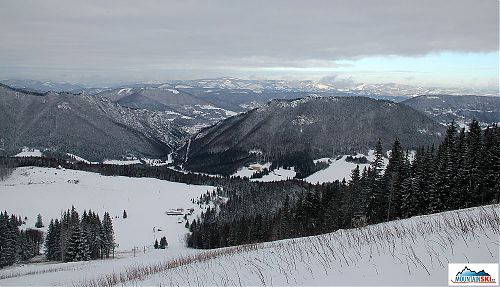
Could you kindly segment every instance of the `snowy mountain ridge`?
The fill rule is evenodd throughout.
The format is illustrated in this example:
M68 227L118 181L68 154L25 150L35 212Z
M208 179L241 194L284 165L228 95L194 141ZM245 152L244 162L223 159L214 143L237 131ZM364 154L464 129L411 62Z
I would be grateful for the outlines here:
M203 129L178 151L176 156L178 164L183 162L185 169L202 172L232 174L241 167L256 161L271 161L298 153L311 158L333 157L342 154L365 152L374 148L377 139L381 139L387 148L397 136L408 149L438 141L443 134L445 128L421 113L407 106L393 102L360 97L327 97L309 96L304 98L291 100L284 99L274 100L261 107L224 120L211 127ZM260 150L261 154L249 153L253 150ZM418 132L425 129L426 133Z
M156 158L165 156L171 152L176 145L185 138L186 133L169 120L164 112L152 112L145 110L125 108L105 98L83 94L77 95L65 93L48 92L43 94L26 92L1 85L0 90L0 126L4 132L0 136L2 147L1 154L8 155L17 153L20 148L24 147L37 148L41 150L49 149L55 152L76 154L91 161L99 161L106 158L120 158L127 155L143 156Z

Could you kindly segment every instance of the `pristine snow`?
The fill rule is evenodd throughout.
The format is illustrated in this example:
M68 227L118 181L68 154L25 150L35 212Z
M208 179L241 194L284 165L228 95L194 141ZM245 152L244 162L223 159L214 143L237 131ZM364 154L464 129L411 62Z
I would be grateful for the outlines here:
M314 160L313 159L313 163L317 164L318 163L322 162L323 163L331 163L331 159L329 158L322 158Z
M500 213L498 205L419 217L370 226L359 229L341 230L329 234L209 251L185 249L182 238L186 231L182 224L177 223L177 216L168 216L163 213L169 209L194 207L199 215L200 208L191 204L190 199L213 188L206 186L193 186L147 178L110 177L81 171L47 168L25 167L16 169L11 177L0 184L0 209L29 217L26 226L33 226L38 213L42 214L46 226L50 217L58 217L60 212L75 203L78 210L91 208L101 214L105 211L109 211L114 219L116 241L120 244L115 259L70 263L37 263L8 267L0 270L0 285L63 285L86 286L89 282L151 266L161 268L153 274L125 282L126 285L140 286L145 285L275 285L447 285L447 263L466 262L498 262L499 229L498 225ZM168 236L169 246L166 250L155 250L151 248L154 237ZM186 260L180 267L167 269L161 266L179 258ZM192 256L207 254L213 258L194 260ZM127 209L128 219L114 218L122 215L123 209ZM161 233L153 234L152 227L164 229ZM138 246L135 258L132 248Z
M272 171L267 175L265 175L261 178L252 179L252 181L261 181L265 182L276 181L281 181L285 180L292 179L296 176L296 172L295 172L293 167L290 169L279 168Z
M99 164L99 162L91 162L81 157L70 153L65 153L72 158L77 161L82 162L89 164Z
M492 205L390 222L357 229L342 230L322 235L208 251L196 258L184 257L187 262L179 267L157 266L160 270L133 280L124 282L125 285L134 286L150 285L163 286L195 285L200 286L251 286L259 285L282 286L356 285L403 286L411 285L424 286L446 286L448 282L448 263L498 263L499 258L498 249L500 231L498 227L500 213L498 205ZM135 270L140 271L142 266L138 266ZM211 257L204 259L203 254Z
M119 96L120 95L124 93L127 94L131 93L132 88L123 88L124 89L120 89L118 92Z
M214 187L190 185L165 181L151 178L135 178L116 176L103 176L99 174L81 171L49 168L29 167L25 167L16 169L8 179L0 183L0 210L6 210L10 213L28 217L25 227L34 227L37 214L41 214L46 228L52 218L59 218L62 211L70 208L73 204L79 213L91 209L99 214L102 219L104 212L109 212L113 219L116 241L119 245L116 251L129 251L134 247L152 246L155 238L166 236L170 246L176 248L184 248L184 242L183 238L186 233L185 225L177 223L177 216L167 216L164 212L169 209L184 208L195 208L195 214L189 217L191 221L200 210L199 206L192 204L190 200L197 197ZM128 219L121 219L123 210L127 211ZM153 233L153 227L164 231Z
M21 152L15 155L15 157L41 157L42 155L41 151L37 149L35 149L24 147Z
M216 107L212 105L208 104L204 104L206 105L194 105L197 107L203 110L218 110L224 112L228 117L237 115L239 113L233 112L235 111L226 110L222 108Z
M281 181L294 178L296 174L293 167L290 169L279 168L272 171L267 175L265 175L261 178L251 179L251 181L261 181L265 182L276 181ZM265 168L270 169L271 163L269 162L264 164L257 163L251 164L248 166L243 167L236 171L232 176L234 177L249 178L257 172Z
M139 164L142 162L138 159L130 159L128 160L104 160L103 163L105 164L122 165L126 165Z
M234 177L238 177L238 176L242 178L246 177L249 178L255 173L265 168L269 169L271 165L271 163L270 162L263 164L257 163L251 164L247 166L242 167L235 172L232 176Z
M187 232L183 223L178 223L179 216L166 216L165 211L169 209L184 208L195 208L195 212L188 219L193 220L207 206L200 207L189 202L192 198L196 198L207 191L211 191L214 187L182 184L149 178L133 178L117 176L105 176L95 173L63 169L31 167L24 167L16 169L8 179L0 182L0 210L27 217L26 224L21 228L34 228L37 214L41 214L46 230L51 218L60 218L60 213L74 205L80 214L85 210L91 209L99 214L101 218L106 210L112 216L116 241L119 245L115 254L116 259L85 262L67 263L44 262L8 267L0 270L0 278L13 277L6 279L0 279L0 286L11 285L72 285L73 282L124 269L136 264L154 264L177 256L199 252L185 247L184 238ZM166 250L156 250L152 248L155 238L159 240L162 236L166 236L169 246ZM127 211L128 219L121 219L123 210ZM133 250L136 246L136 258Z
M349 180L351 175L351 171L357 167L358 163L348 162L346 161L347 155L343 155L340 159L330 159L330 165L325 169L319 171L311 175L305 179L306 181L314 184L319 183L332 182L336 180L342 181L344 179ZM374 160L374 150L369 150L368 155L358 154L355 157L365 156L370 162ZM371 164L359 164L360 172L362 172L363 168L368 166ZM314 162L316 163L317 161L327 162L326 159L319 159ZM384 157L384 163L387 164L388 163L388 159Z
M174 94L179 94L179 91L175 89L166 89L169 91Z
M304 179L306 181L314 184L319 183L332 182L336 180L340 181L343 179L349 180L353 169L355 169L358 164L351 162L347 162L346 159L348 155L344 155L337 158L339 159L323 158L317 159L313 161L315 164L320 162L330 164L327 168L319 171ZM280 168L273 171L259 179L252 179L252 181L280 181L294 178L296 175L295 169L286 169ZM270 168L271 163L262 164L257 163L242 167L235 172L232 176L246 177L249 178L256 172L264 168ZM368 160L370 162L374 160L374 150L369 150L368 155L360 154L353 155L356 157L360 157L365 156ZM363 168L368 167L370 163L365 164L359 164L360 172L362 172ZM384 158L384 164L388 164L388 158Z

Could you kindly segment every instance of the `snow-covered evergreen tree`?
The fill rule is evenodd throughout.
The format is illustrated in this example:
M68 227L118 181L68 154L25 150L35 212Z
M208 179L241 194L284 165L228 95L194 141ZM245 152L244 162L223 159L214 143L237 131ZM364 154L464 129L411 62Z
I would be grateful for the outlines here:
M37 216L37 220L35 224L36 229L37 228L41 228L45 226L44 225L43 223L41 214L38 214Z

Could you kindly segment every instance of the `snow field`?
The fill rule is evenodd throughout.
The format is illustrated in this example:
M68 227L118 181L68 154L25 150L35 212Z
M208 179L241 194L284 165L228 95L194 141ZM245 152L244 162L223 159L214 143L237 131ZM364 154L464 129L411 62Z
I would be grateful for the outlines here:
M112 218L117 246L114 260L99 260L87 262L67 263L40 263L9 267L0 270L0 285L69 285L71 280L81 280L104 273L122 269L132 264L151 264L184 254L188 254L199 251L186 249L184 239L187 233L184 223L178 223L180 216L167 216L165 210L181 208L195 208L194 214L187 218L191 222L207 206L200 207L190 202L191 198L197 198L207 191L212 191L214 187L182 184L149 178L135 178L115 176L104 176L94 173L72 170L32 167L24 167L16 169L8 179L0 183L0 209L28 218L22 228L34 228L37 214L41 214L45 227L41 229L46 231L51 218L60 218L61 212L74 206L81 215L84 210L91 209L99 214L102 220L104 212L109 212ZM155 239L159 240L162 236L166 236L169 246L166 250L155 250L152 246ZM127 211L128 218L122 219L123 210ZM136 249L135 256L132 248Z
M359 164L346 161L348 155L344 155L336 159L325 158L317 159L312 162L317 163L322 162L328 164L328 167L313 174L304 179L306 181L313 184L329 182L333 182L337 180L342 181L345 177L346 181L350 179L352 170L356 168L358 164L360 168L360 172L362 172L364 167L369 167L371 163L363 164ZM289 169L279 168L258 179L252 179L252 181L280 181L294 178L296 174L293 168ZM256 163L248 166L242 167L235 172L232 176L237 176L250 178L255 173L259 170L264 168L268 168L272 165L270 162L263 164ZM374 150L370 150L367 155L358 153L353 157L360 157L365 156L368 160L370 162L374 160ZM388 164L388 158L384 158L384 164Z
M42 152L40 150L36 149L35 149L24 147L21 152L15 155L15 157L40 157L42 156Z
M239 285L330 285L377 285L381 286L434 285L447 286L447 264L468 262L473 263L498 263L499 230L500 214L498 205L494 205L419 217L375 225L357 229L342 230L322 235L213 250L192 256L185 257L153 266L140 266L125 273L114 273L93 281L82 282L77 286L107 286L106 279L126 286L160 285L232 286Z
M201 210L198 206L190 202L191 198L196 198L207 191L212 191L214 187L190 185L165 181L149 178L135 178L115 176L104 176L94 173L80 171L49 168L23 167L15 170L9 179L0 183L0 209L23 217L28 216L25 227L34 227L37 214L41 214L46 230L51 218L60 218L61 212L74 206L80 214L85 210L91 209L99 214L102 219L104 212L109 212L113 220L116 241L119 245L118 251L130 250L135 247L151 246L155 238L166 236L170 246L180 247L184 246L183 238L186 232L184 225L177 223L177 216L165 216L165 210L180 208L195 208L195 213L189 217L191 221ZM127 211L128 219L122 219L123 210Z
M333 182L337 180L341 181L345 178L347 182L351 178L351 174L352 170L356 168L358 164L361 173L366 166L367 169L370 165L369 163L365 164L359 164L351 162L345 161L348 155L344 155L339 159L331 159L329 166L325 169L316 172L305 179L308 182L313 184L329 182ZM358 157L365 156L371 163L374 159L374 150L369 150L368 155L358 154L354 157ZM315 162L327 162L325 158L321 159L315 160ZM384 164L386 165L389 159L384 157Z

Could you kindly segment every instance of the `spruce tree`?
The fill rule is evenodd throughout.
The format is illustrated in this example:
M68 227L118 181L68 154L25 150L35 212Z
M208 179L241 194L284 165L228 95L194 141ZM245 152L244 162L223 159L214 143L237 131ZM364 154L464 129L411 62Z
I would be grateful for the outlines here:
M72 229L70 238L69 236L68 246L65 259L67 262L74 261L78 261L89 260L89 253L88 244L82 230L79 225L75 225Z
M161 249L165 249L168 245L166 238L167 237L163 237L160 239L159 248Z
M383 183L385 186L385 192L387 195L387 209L386 220L391 220L400 217L401 200L403 177L404 177L402 169L403 167L403 153L401 145L399 139L396 139L394 143L390 154L388 163L384 174Z
M465 167L465 177L464 182L466 187L466 207L472 206L479 201L481 196L479 188L480 176L481 176L479 167L481 159L481 147L482 143L481 134L481 129L477 121L473 120L469 125L469 130L466 137L466 152L464 165Z
M37 220L35 224L36 229L37 228L41 228L44 227L42 220L42 218L41 214L38 214L37 216Z
M482 192L481 199L481 204L499 203L500 198L500 129L495 125L493 125L484 130L483 142L484 146L482 150L480 166L480 172L482 176L479 180Z
M386 195L384 191L383 173L384 165L384 160L382 144L380 140L378 140L376 146L374 156L375 156L374 160L367 171L367 176L365 190L369 195L368 207L367 212L367 218L369 223L375 223L383 221L386 217L386 213L387 211L385 203Z
M114 238L114 234L112 222L111 218L109 214L110 213L105 212L102 223L102 231L101 235L102 237L102 248L104 251L105 256L106 254L106 258L109 258L111 252L114 252L115 243Z

